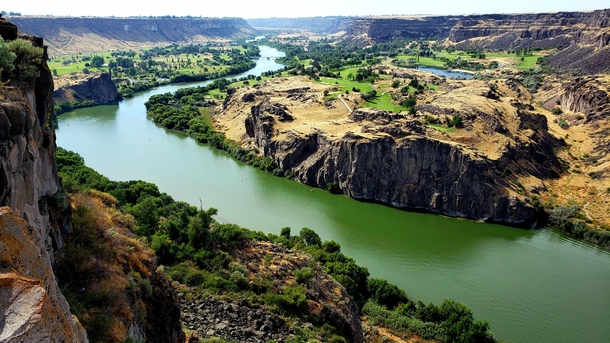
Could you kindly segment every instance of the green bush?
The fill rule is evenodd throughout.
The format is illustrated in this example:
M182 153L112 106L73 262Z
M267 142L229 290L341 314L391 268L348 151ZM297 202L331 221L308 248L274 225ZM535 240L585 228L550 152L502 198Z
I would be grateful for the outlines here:
M312 269L308 267L305 267L294 271L294 273L296 281L301 284L307 284L313 279L314 275L314 273Z
M16 56L12 51L10 51L8 46L2 37L0 37L0 75L5 74L10 75L14 68L14 63Z
M264 296L264 303L275 308L282 313L290 315L308 314L308 306L305 289L301 286L292 287L287 285L284 289L282 294L278 294L273 292L269 292Z
M383 279L373 278L369 278L367 281L367 290L370 296L370 299L375 301L380 304L385 306L390 309L392 309L402 303L407 303L409 300L406 295L404 291L400 289L394 284L390 284L387 280Z
M11 76L11 79L18 82L30 82L39 76L39 67L42 62L43 52L42 48L34 46L32 42L19 38L7 43L9 51L16 55L14 66Z

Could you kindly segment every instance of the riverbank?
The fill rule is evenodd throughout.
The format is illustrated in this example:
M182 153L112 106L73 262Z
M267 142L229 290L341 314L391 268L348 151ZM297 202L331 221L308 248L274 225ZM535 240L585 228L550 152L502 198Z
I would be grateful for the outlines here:
M407 212L369 203L362 203L267 174L234 160L226 154L159 127L146 117L144 103L153 95L176 91L185 85L169 85L137 95L116 105L108 105L78 110L59 116L58 145L79 152L92 167L115 180L143 179L156 183L160 189L195 206L214 207L219 209L218 220L245 225L254 230L277 234L284 225L296 229L308 227L316 230L323 240L334 240L340 243L344 252L369 269L373 277L384 278L406 290L412 299L440 303L447 297L467 303L478 317L491 321L493 333L505 340L517 342L569 342L582 340L603 343L608 334L610 315L605 289L610 288L610 253L550 230L524 230L503 226L451 219L433 215ZM258 65L261 72L278 68L274 65Z

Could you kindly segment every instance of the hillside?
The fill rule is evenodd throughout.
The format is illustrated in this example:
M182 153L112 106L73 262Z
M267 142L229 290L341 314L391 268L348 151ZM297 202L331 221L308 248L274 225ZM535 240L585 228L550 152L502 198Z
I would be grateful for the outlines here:
M86 17L24 17L11 17L10 20L18 26L21 32L43 38L49 47L49 54L53 56L86 52L99 52L113 50L127 50L137 48L181 43L204 42L212 40L223 40L248 37L252 35L254 31L246 21L240 18L208 18L186 17L156 17L118 18Z

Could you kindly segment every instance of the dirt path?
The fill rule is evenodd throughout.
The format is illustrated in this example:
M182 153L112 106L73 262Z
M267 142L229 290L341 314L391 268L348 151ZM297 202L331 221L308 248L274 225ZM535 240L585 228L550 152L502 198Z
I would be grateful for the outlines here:
M341 93L338 97L339 100L343 103L350 113L354 112L353 111L348 105L342 98L341 95L342 97Z

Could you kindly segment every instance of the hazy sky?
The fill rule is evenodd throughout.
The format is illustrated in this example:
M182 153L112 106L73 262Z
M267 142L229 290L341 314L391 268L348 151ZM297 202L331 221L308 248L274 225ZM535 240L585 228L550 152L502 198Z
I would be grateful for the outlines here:
M276 17L302 17L340 15L344 16L357 15L425 14L467 14L552 12L565 11L583 11L610 8L610 2L606 0L525 0L496 1L492 0L443 0L423 1L387 0L341 0L337 1L319 0L294 1L278 0L223 0L219 1L189 0L172 0L165 2L118 0L86 1L78 0L23 0L21 1L4 1L0 6L0 10L18 12L27 15L113 16L160 16L167 15L186 16L259 18Z

